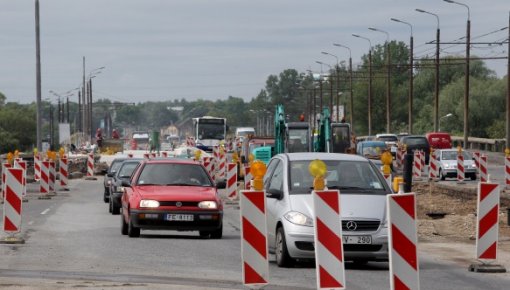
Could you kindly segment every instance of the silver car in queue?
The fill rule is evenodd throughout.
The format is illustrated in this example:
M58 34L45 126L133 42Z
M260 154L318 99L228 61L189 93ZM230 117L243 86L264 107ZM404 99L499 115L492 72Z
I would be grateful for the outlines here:
M439 175L442 181L448 178L457 178L457 162L458 149L453 148L451 149L441 149L436 151L436 156L438 156L439 166ZM477 168L475 162L470 152L463 150L462 152L464 159L464 169L465 177L474 180L478 179L476 174Z
M275 254L277 265L281 267L292 266L296 261L314 259L314 241L312 188L313 178L308 172L309 163L313 160L320 159L326 163L328 172L326 180L328 189L340 189L342 218L344 259L363 264L369 261L388 261L388 244L386 214L386 195L393 193L378 168L365 157L349 154L325 153L288 153L274 156L269 163L264 178L264 186L266 193L268 240L269 251Z

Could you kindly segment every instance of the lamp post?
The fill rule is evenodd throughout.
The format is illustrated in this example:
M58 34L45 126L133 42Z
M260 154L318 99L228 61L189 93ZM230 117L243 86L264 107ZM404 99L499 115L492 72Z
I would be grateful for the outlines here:
M439 133L441 131L440 122L442 119L447 118L452 116L452 113L448 113L448 114L439 118L439 122L438 129Z
M323 66L322 67L323 63L322 62L316 61L316 63L320 64L321 68L321 72L319 78L319 87L320 101L319 106L320 104L320 110L322 110L323 104L323 97L322 84Z
M352 36L363 39L367 40L369 43L369 76L368 97L368 136L372 135L372 130L371 132L372 126L372 121L371 117L372 113L372 107L371 109L372 103L372 59L371 61L372 55L372 45L370 39L359 35L357 34L352 34Z
M85 79L84 86L85 86L81 91L86 93L82 96L83 98L83 131L88 138L92 141L93 136L92 123L93 125L92 110L93 95L92 92L92 83L91 79L96 77L97 75L101 73L105 66L101 66L103 67L96 68L90 71L88 75Z
M389 33L381 29L376 28L372 27L369 27L369 30L380 32L386 34L386 42L387 64L387 87L386 108L386 124L387 122L386 129L387 133L391 132L390 124L391 126L391 61L390 40Z
M330 113L332 113L333 107L333 85L331 77L331 74L329 78L330 88L330 96L329 105ZM320 65L325 65L329 67L331 72L333 70L332 66L326 63L320 62L321 61L317 61L315 62L322 64Z
M332 45L339 47L345 48L348 49L349 53L349 78L350 86L349 84L350 90L350 110L349 108L350 114L350 121L351 129L354 130L353 117L354 113L353 106L353 89L352 82L353 78L352 73L352 60L351 49L348 47L344 45L336 43L335 43Z
M336 103L337 107L336 110L336 122L339 122L339 111L340 105L339 100L340 96L340 92L339 73L339 61L337 56L328 52L321 52L322 54L329 55L335 57L336 61L336 65L335 69L336 75L336 88L337 86Z
M468 13L467 17L466 36L466 57L465 76L465 80L464 103L464 128L463 126L464 134L464 138L463 142L464 148L468 148L467 147L469 132L469 120L468 116L469 110L470 76L470 25L471 27L470 18L470 9L468 5L456 1L450 0L444 0L445 2L462 6L466 8Z
M440 42L440 27L439 16L436 14L420 9L414 9L418 12L428 14L436 17L437 21L436 40L436 45L435 68L435 83L434 106L434 131L438 131L438 122L439 114L438 116L439 106L439 64Z
M41 72L40 49L40 30L39 7L39 0L35 0L35 18L36 52L36 108L37 106L36 115L36 145L38 150L42 150L42 118L41 85Z
M393 21L404 24L409 26L410 30L410 46L409 69L409 85L408 108L408 133L412 135L412 120L413 94L413 83L414 79L413 66L413 49L414 45L413 34L413 26L409 23L405 21L394 18L389 18Z

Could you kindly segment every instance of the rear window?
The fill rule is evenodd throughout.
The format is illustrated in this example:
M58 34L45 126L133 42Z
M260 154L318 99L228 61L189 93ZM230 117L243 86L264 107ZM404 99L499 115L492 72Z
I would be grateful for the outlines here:
M409 137L404 139L404 143L408 145L422 145L427 146L428 144L428 142L426 138L424 137Z

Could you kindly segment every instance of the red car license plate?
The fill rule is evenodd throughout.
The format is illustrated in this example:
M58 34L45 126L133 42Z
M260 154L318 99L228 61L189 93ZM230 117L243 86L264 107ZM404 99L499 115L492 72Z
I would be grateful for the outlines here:
M193 221L194 219L194 215L182 214L167 214L166 219L169 221Z

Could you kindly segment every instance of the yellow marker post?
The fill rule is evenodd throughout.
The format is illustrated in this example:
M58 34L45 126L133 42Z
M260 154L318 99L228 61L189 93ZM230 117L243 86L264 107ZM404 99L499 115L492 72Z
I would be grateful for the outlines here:
M14 152L14 158L19 158L19 150L16 149Z
M505 152L505 157L510 157L510 148L506 148L504 152Z
M13 165L13 160L14 156L13 153L9 152L8 153L6 157L9 164Z
M65 154L65 149L62 147L60 147L59 152L59 158L63 158Z
M253 163L255 159L254 155L251 153L248 155L248 158L250 167Z
M266 164L261 161L257 160L255 161L254 161L250 168L252 176L253 176L253 186L254 190L259 190L257 191L263 190L263 176L265 175L266 171Z
M233 163L237 163L236 164L239 162L239 158L237 152L233 152L232 155L232 159Z
M309 170L310 175L314 177L313 186L314 186L314 190L324 190L325 185L324 176L326 175L327 171L327 167L325 163L321 160L317 159L312 161L311 161L308 168Z
M195 157L195 161L200 161L202 152L200 151L202 150L196 150L194 153Z
M391 169L390 165L392 162L393 158L390 152L386 151L381 155L381 157L380 158L383 164L383 173L384 175L388 175L391 173Z
M459 144L459 146L457 146L457 151L458 155L461 155L462 153L462 148Z

